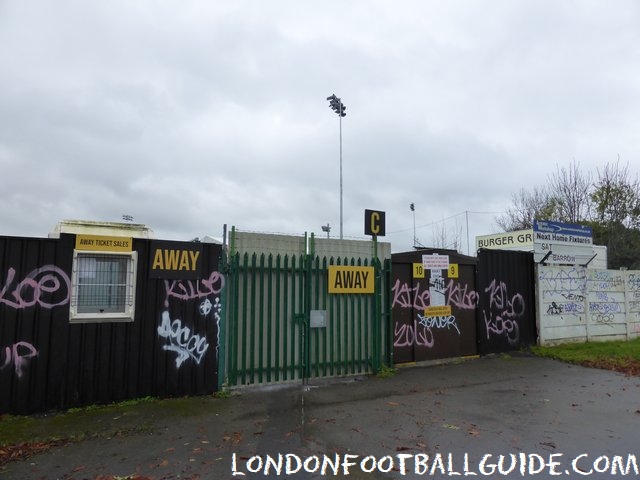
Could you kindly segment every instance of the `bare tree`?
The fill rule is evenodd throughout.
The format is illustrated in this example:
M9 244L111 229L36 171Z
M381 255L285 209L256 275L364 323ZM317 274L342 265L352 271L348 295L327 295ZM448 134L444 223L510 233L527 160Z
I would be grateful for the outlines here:
M550 176L548 188L550 195L554 200L554 210L555 220L573 223L583 222L589 220L591 209L591 174L583 174L580 170L579 162L574 161L567 168L561 168L557 167L556 173Z
M448 231L445 221L441 223L433 225L433 244L435 248L452 249L460 251L462 244L461 240L462 234L462 227L456 226L456 231L452 234Z
M522 189L516 194L512 195L513 206L507 209L505 214L495 219L497 225L507 231L511 231L532 228L534 219L549 220L553 220L556 202L551 196L548 190L543 187L542 188L534 187L533 191Z

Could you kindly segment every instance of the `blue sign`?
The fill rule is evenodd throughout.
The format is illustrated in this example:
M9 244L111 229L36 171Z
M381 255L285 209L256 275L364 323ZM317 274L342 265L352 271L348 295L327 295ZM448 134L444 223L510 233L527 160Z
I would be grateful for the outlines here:
M592 228L586 226L574 224L569 224L551 221L542 221L534 220L533 226L534 238L534 243L548 242L576 244L588 245L592 244Z

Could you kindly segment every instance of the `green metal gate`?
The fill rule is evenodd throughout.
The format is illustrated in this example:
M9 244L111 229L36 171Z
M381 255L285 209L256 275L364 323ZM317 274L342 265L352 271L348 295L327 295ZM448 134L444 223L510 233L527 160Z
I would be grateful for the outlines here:
M376 258L363 261L343 258L322 258L312 255L236 254L228 256L224 323L220 340L221 386L259 384L377 372L383 364L391 365L393 334L390 313L390 260L381 262ZM375 292L371 294L328 294L328 265L372 266L375 273ZM311 318L324 320L312 325Z

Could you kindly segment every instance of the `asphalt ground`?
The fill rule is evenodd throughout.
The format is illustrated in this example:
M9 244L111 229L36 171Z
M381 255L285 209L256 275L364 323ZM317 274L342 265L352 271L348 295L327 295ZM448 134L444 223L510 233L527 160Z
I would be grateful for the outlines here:
M203 397L153 402L119 410L100 416L87 414L84 440L64 443L25 460L9 463L0 469L0 479L97 479L128 478L175 479L289 478L296 479L335 478L363 479L471 477L480 478L602 478L637 477L634 466L640 467L640 379L609 371L585 368L519 353L473 359L447 364L398 368L398 373L385 379L372 376L265 387L242 389L225 398ZM110 436L90 434L99 431L117 432ZM56 435L67 438L62 425Z

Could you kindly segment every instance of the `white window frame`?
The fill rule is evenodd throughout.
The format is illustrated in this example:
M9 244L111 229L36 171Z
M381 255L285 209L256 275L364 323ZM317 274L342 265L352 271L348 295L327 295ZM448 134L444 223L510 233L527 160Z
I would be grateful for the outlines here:
M135 313L136 282L137 264L137 251L126 252L91 251L81 250L74 250L71 283L71 291L70 312L69 319L70 323L89 323L112 322L133 322ZM128 259L126 276L125 297L123 311L113 312L96 311L94 312L78 312L78 301L79 293L82 287L81 278L80 265L83 259L99 258L100 257L110 256L125 257Z

